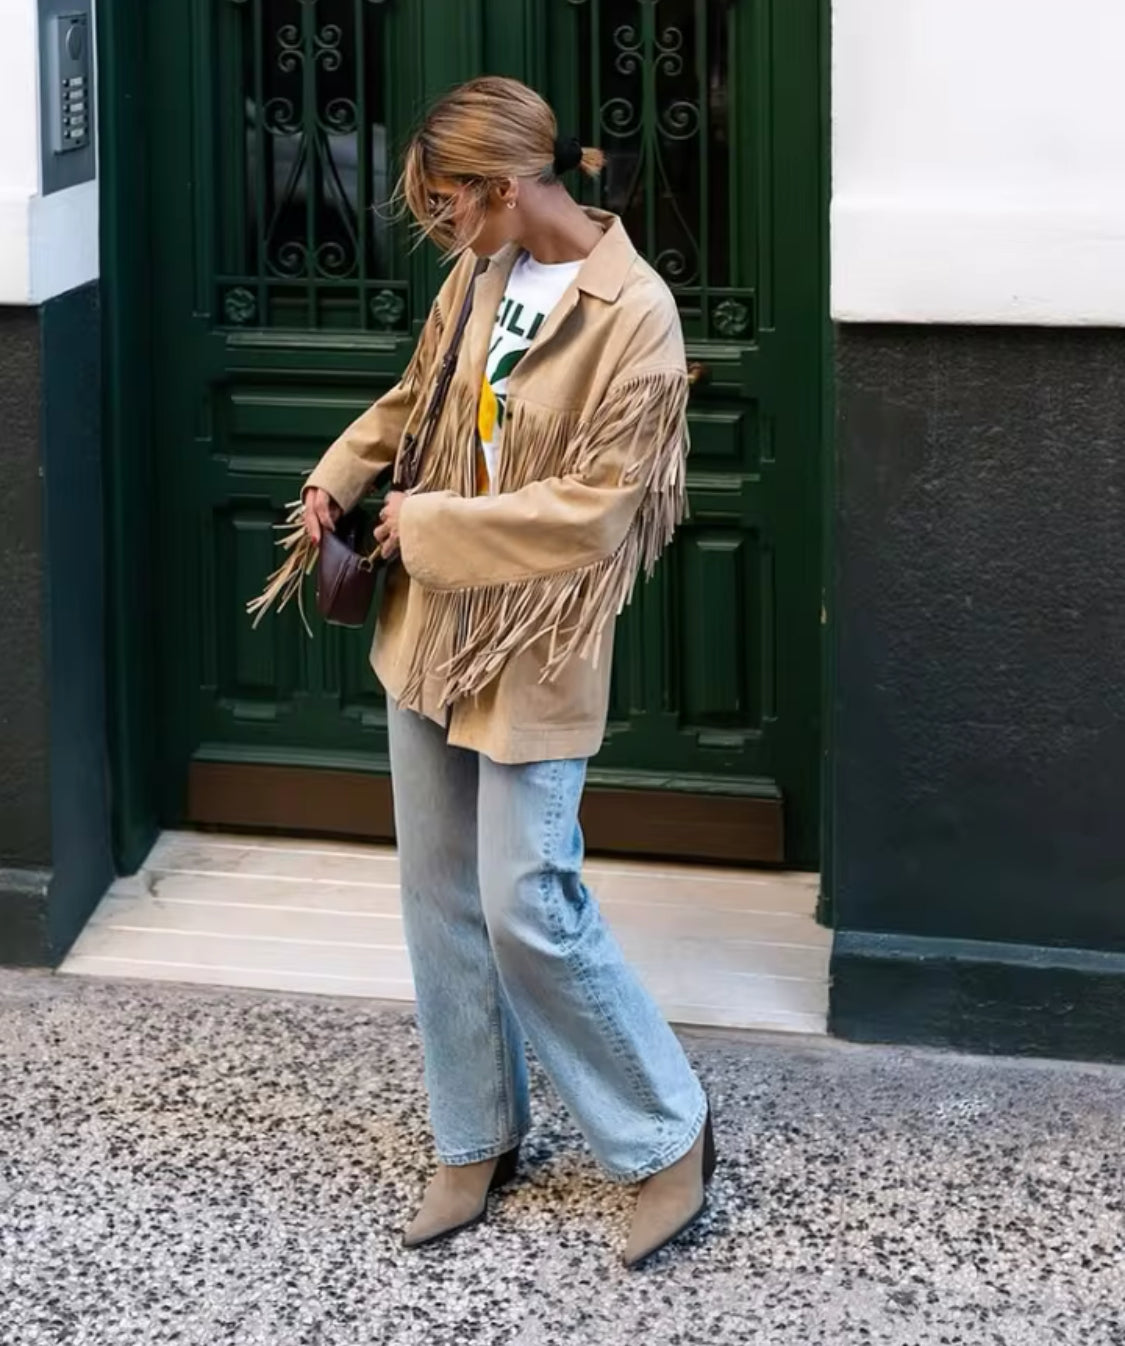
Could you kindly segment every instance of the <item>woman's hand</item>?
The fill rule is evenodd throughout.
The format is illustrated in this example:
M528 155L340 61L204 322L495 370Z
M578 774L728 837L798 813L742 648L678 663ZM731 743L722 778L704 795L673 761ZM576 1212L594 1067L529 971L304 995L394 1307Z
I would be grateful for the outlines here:
M399 552L399 518L403 501L406 497L404 493L392 491L387 495L380 517L381 522L374 531L374 537L384 560L392 560Z
M303 492L302 499L305 505L304 524L307 534L315 545L319 546L323 531L334 532L336 523L342 512L341 508L327 492L320 488L310 487Z

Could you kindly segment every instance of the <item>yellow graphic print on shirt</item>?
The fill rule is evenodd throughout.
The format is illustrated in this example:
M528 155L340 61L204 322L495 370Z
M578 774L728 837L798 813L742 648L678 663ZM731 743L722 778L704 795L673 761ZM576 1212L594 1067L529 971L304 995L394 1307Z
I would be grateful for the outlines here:
M476 458L476 488L478 494L489 494L497 475L509 380L551 311L579 269L581 263L538 264L525 253L513 268L494 326L485 368L478 411L478 440Z
M505 299L497 325L506 317L508 325L505 331L494 334L483 379L478 415L479 449L477 467L477 494L488 494L498 458L499 443L503 428L508 379L526 352L546 315L536 314L526 332L520 329L522 306ZM509 341L513 336L517 344Z

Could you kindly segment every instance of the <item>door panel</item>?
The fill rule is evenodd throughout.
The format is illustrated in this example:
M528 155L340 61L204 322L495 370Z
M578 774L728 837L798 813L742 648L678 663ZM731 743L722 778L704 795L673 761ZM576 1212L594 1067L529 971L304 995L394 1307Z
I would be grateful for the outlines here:
M675 291L698 380L691 401L690 518L652 583L641 587L619 625L609 734L590 781L636 806L638 791L721 800L732 836L746 817L745 859L780 860L796 863L815 863L818 737L820 259L817 2L808 0L154 0L151 156L156 453L164 537L160 642L165 733L161 745L164 818L246 823L235 806L239 768L279 768L290 803L275 806L277 826L295 826L292 800L317 784L307 771L386 773L383 701L365 659L371 635L319 627L310 642L292 609L251 631L243 608L273 564L273 529L327 443L401 372L440 278L431 248L411 250L409 229L386 208L396 153L434 92L484 69L529 78L553 100L563 128L608 151L605 182L583 186L586 198L622 213L634 239ZM691 827L674 830L676 852L692 854ZM270 804L254 800L255 825L269 825ZM223 805L216 817L216 768L223 768ZM609 813L592 830L612 837Z

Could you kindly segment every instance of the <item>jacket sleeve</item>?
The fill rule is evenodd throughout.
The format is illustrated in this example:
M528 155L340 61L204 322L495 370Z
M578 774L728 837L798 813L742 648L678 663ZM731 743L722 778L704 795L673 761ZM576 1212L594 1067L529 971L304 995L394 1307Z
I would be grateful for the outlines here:
M431 309L411 359L401 379L350 425L328 449L301 489L317 487L326 491L346 512L355 506L368 491L377 476L394 462L402 437L419 398L425 394L440 351L445 329L444 314L449 311L450 296L463 281L463 264L451 272Z
M404 501L399 523L401 551L406 572L425 587L436 590L454 590L506 584L592 566L614 555L625 539L644 493L641 484L612 485L570 476L545 479L505 495L467 498L446 492L412 495Z
M576 427L558 474L499 495L467 498L451 492L417 493L403 501L399 532L404 567L414 580L433 590L458 590L507 585L586 569L605 563L619 552L642 515L643 562L650 569L679 517L687 442L685 414L688 387L678 315L670 299L649 316L645 332L632 345L631 358L619 369L594 415ZM539 432L533 422L521 423L522 408L512 407L505 431L517 452L526 451Z
M302 488L302 494L310 487L322 488L347 513L363 498L380 472L392 463L415 400L409 385L400 381L353 422L328 449Z

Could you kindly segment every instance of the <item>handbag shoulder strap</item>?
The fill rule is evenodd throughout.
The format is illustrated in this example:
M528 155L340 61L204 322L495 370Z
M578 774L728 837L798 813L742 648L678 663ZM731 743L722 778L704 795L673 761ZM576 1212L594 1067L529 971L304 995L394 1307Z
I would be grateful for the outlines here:
M471 313L477 280L489 264L488 258L480 258L476 263L461 306L451 341L442 359L438 377L418 435L407 434L402 447L399 470L391 491L404 491L412 489L420 478L422 465L441 416L456 367L464 335Z

